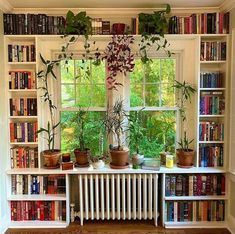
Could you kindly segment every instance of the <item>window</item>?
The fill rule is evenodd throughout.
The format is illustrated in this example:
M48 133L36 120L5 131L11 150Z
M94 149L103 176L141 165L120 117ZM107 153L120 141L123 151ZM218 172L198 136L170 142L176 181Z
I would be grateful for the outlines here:
M175 148L176 128L176 114L177 110L175 106L175 95L173 85L176 74L176 59L172 58L157 58L151 63L143 65L139 59L136 59L134 72L130 73L130 83L128 83L126 88L129 90L125 99L130 100L129 110L131 114L143 108L141 112L141 123L144 129L144 139L141 144L140 148L142 153L149 157L157 156L161 150L167 150L174 152ZM70 60L67 65L61 63L61 107L60 111L61 121L61 149L64 151L71 151L78 146L77 133L76 128L77 112L81 107L88 111L88 115L89 123L87 127L87 141L94 155L99 152L99 134L104 131L101 127L101 122L105 115L106 107L105 72L105 66L104 62L98 67L94 67L91 61L86 63L81 60ZM135 150L130 145L131 153Z
M159 154L163 149L173 153L175 150L176 128L176 119L177 109L175 106L175 95L173 86L176 74L176 59L172 58L159 58L157 59L152 59L152 63L142 64L141 60L139 59L135 61L135 70L130 75L130 111L133 112L143 108L140 115L142 126L145 130L144 139L140 146L140 150L146 157L153 157ZM135 149L130 148L132 152Z

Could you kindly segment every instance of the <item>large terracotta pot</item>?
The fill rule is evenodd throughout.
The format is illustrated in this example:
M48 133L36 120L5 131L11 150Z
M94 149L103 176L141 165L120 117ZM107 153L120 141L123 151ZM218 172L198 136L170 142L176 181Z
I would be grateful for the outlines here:
M114 150L110 150L111 160L111 164L117 166L127 166L128 164L128 162L129 150L120 150L112 149Z
M58 149L54 149L56 150L51 151L53 150L46 150L42 152L42 155L44 159L44 167L50 169L58 168L60 165L61 151Z
M89 164L89 160L88 162L90 154L90 149L86 148L88 149L83 150L77 149L74 150L74 152L76 159L76 164L79 165L85 165Z
M178 166L184 166L188 167L193 166L194 162L194 157L195 151L191 149L188 150L190 151L185 151L181 149L177 149L176 152L178 160Z

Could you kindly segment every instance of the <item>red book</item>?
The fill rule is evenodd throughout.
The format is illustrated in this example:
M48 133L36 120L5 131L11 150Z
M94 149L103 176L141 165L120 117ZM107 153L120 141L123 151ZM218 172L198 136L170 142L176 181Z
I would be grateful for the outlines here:
M15 142L14 131L14 123L10 123L10 142Z
M43 221L45 220L44 215L44 202L42 201L40 201L39 205L40 203L40 220Z

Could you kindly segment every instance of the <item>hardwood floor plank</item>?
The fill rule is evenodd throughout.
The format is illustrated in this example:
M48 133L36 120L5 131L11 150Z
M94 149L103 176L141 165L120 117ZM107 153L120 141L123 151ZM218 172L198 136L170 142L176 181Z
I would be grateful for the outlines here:
M170 229L166 229L162 227L154 227L154 221L133 221L135 220L127 221L117 221L119 220L111 221L89 221L84 221L84 226L79 226L79 222L71 223L68 228L62 229L8 229L5 234L104 234L162 234L232 234L226 229Z

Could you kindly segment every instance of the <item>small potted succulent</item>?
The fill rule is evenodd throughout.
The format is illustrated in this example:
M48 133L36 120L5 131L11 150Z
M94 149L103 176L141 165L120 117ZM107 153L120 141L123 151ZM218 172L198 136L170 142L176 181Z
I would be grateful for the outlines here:
M124 108L123 100L117 100L111 109L107 111L106 117L104 122L106 130L108 134L108 135L113 134L118 145L114 146L110 145L110 152L111 160L110 167L116 169L122 169L128 167L129 149L122 144L122 140L126 129L127 128L126 123L126 114Z

